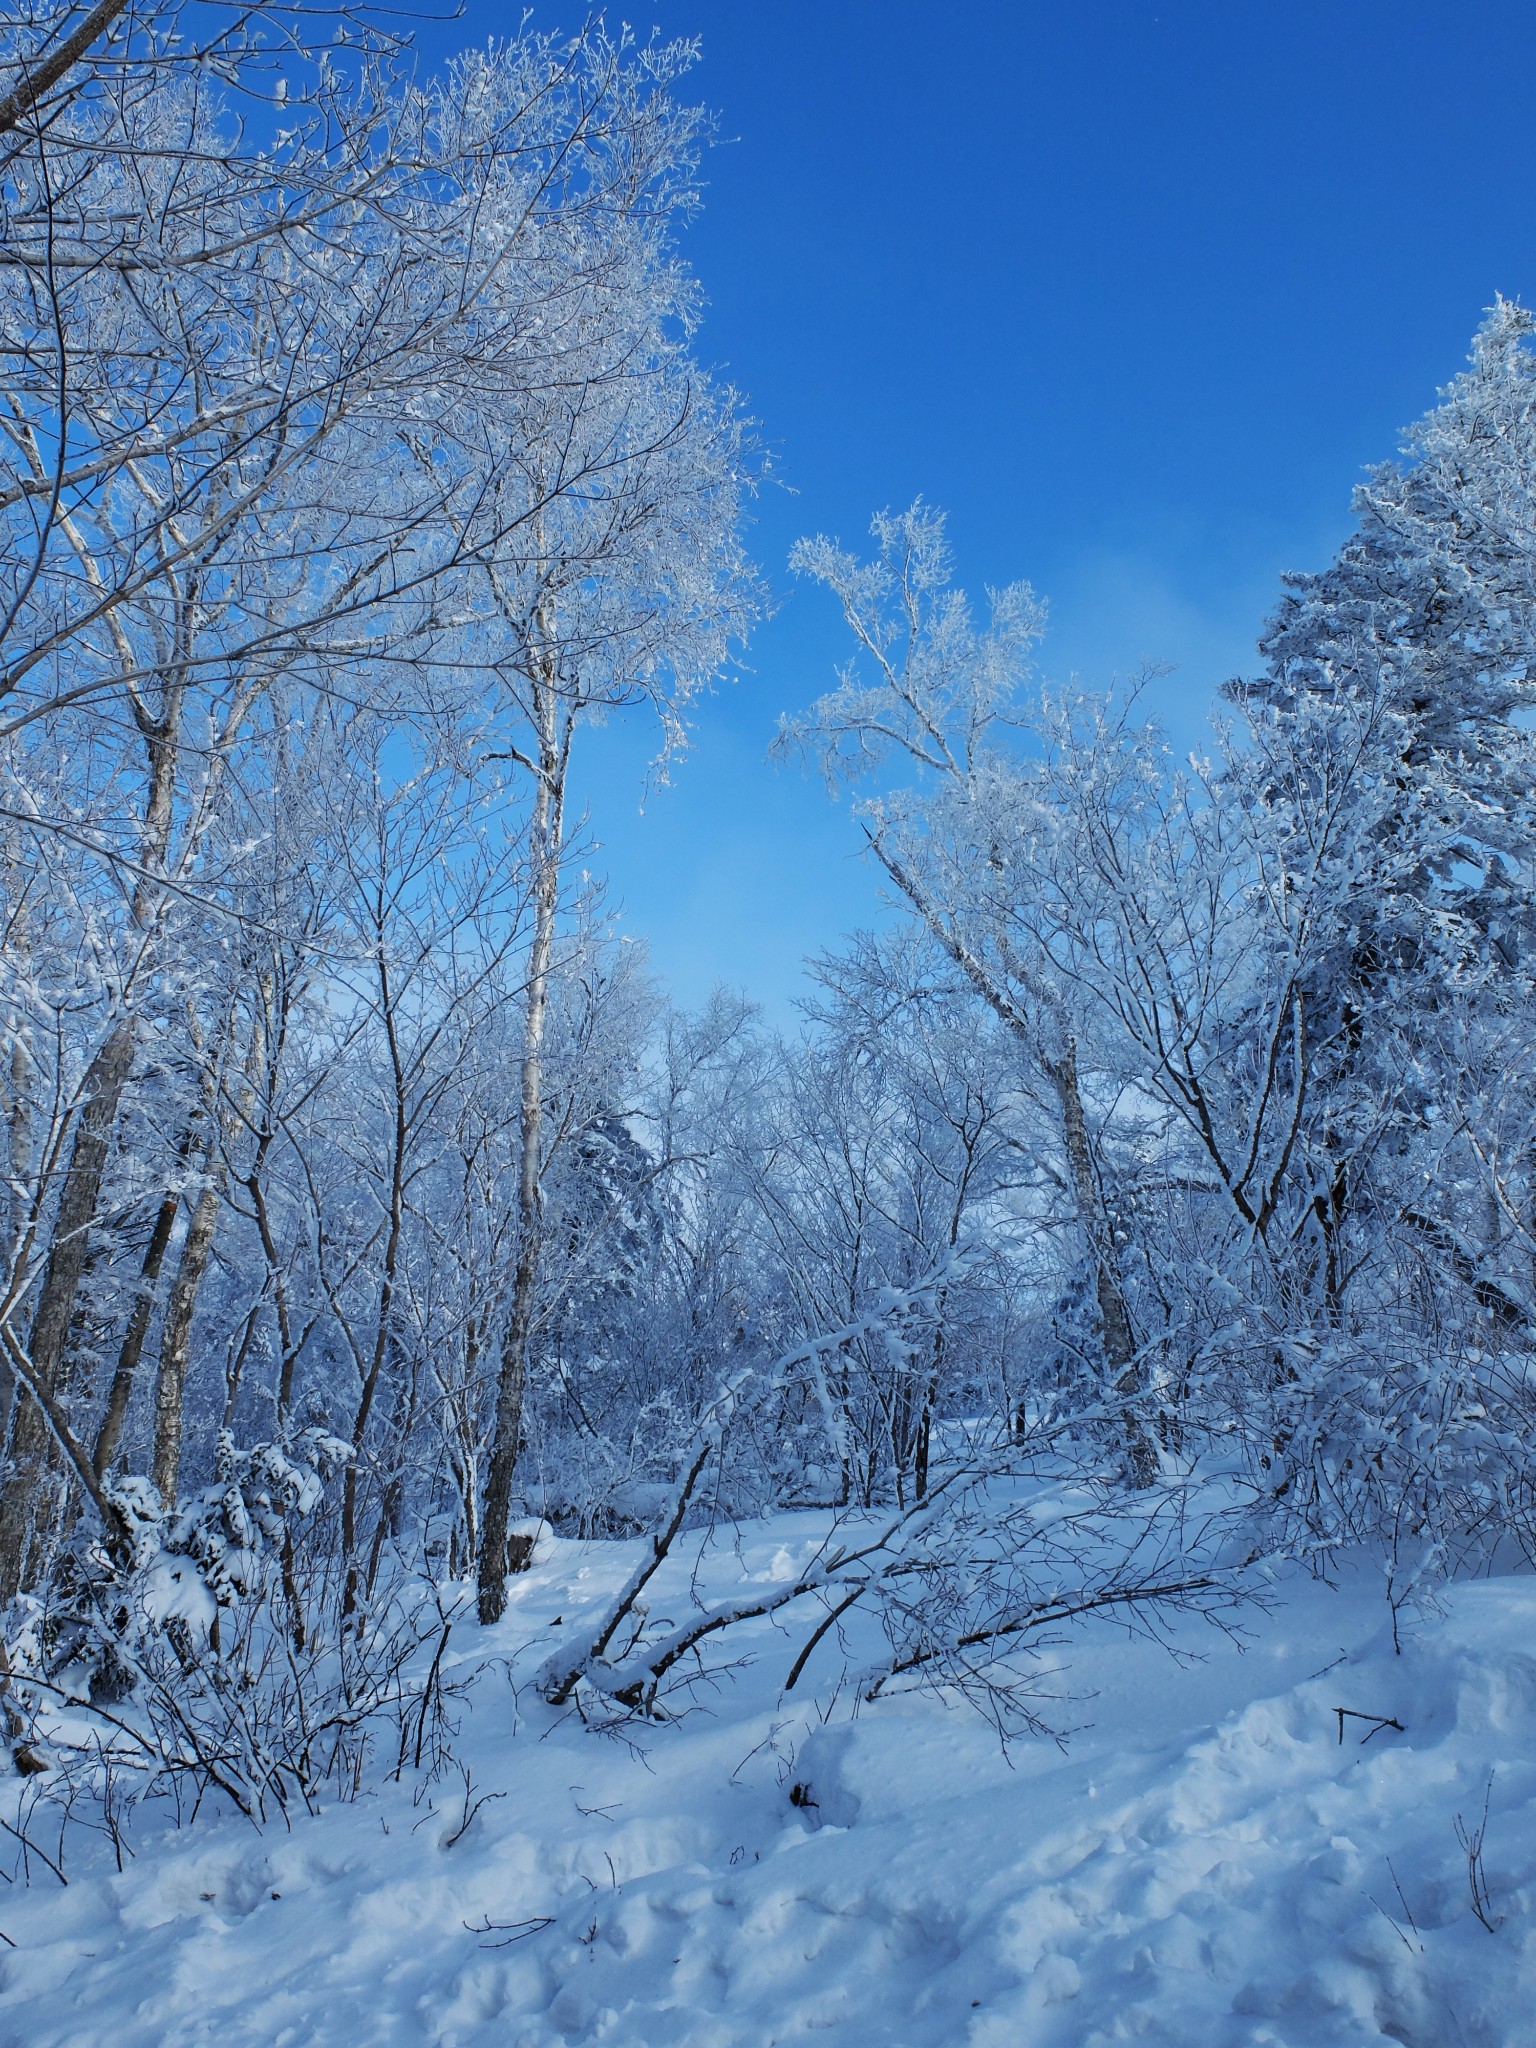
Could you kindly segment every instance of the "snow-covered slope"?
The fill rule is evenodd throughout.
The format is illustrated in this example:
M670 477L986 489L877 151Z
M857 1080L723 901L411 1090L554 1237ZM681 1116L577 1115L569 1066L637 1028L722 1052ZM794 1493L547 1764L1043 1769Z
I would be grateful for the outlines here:
M1184 1628L1185 1662L1107 1628L1074 1638L1050 1687L1077 1695L1053 1719L1083 1724L1066 1747L1035 1739L1009 1749L971 1712L911 1698L826 1718L778 1692L796 1643L763 1629L752 1665L697 1696L695 1710L630 1744L547 1710L522 1681L556 1638L623 1576L629 1547L546 1542L498 1631L456 1631L457 1655L481 1671L456 1745L479 1807L465 1832L465 1784L410 1782L262 1836L233 1818L136 1836L138 1855L120 1875L107 1848L71 1843L67 1889L46 1881L0 1898L0 2041L8 2048L367 2048L379 2043L542 2048L599 2041L641 2048L759 2048L811 2038L853 2047L1084 2048L1121 2040L1206 2048L1315 2048L1390 2041L1428 2048L1509 2048L1536 2041L1536 1580L1502 1578L1454 1587L1395 1652L1381 1597L1297 1580L1249 1624L1245 1650L1202 1623ZM809 1517L779 1517L715 1560L716 1575L787 1576L813 1532ZM1487 1928L1473 1915L1465 1835L1475 1839L1486 1801ZM1398 1720L1402 1731L1346 1718L1337 1708Z

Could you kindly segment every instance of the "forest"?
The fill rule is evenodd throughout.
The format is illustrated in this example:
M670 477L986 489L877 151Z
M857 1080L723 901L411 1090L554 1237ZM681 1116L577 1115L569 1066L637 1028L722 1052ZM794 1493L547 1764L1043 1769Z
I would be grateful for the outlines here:
M712 133L681 45L594 20L573 33L525 24L429 73L388 21L272 5L106 0L88 15L10 9L0 79L0 1431L0 1708L15 1791L4 1823L17 1874L45 1884L80 1830L129 1858L142 1813L282 1826L401 1777L454 1778L466 1695L459 1645L503 1624L551 1542L618 1559L603 1599L545 1640L528 1695L628 1742L686 1716L771 1622L784 1694L968 1704L1006 1744L1060 1727L1037 1683L1041 1647L1106 1615L1153 1642L1195 1621L1239 1631L1279 1579L1362 1559L1395 1640L1437 1588L1536 1562L1536 360L1533 315L1499 298L1399 449L1356 488L1353 532L1332 561L1288 577L1197 753L1182 759L1152 716L1153 678L1102 693L1047 680L1043 604L1024 581L968 598L931 505L877 513L866 536L801 540L792 577L845 624L846 661L783 718L773 750L828 783L895 911L814 961L803 1030L771 1029L745 993L679 1009L619 925L574 791L592 726L627 716L680 777L694 708L741 656L769 600L748 517L773 468L744 398L704 367L698 287L678 251ZM791 1570L722 1586L680 1568L687 1546L808 1514L820 1533Z

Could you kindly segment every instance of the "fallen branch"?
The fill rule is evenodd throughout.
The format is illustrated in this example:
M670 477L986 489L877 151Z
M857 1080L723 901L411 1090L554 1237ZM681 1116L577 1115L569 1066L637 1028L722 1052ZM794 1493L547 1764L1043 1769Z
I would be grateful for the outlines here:
M1405 1731L1403 1725L1394 1717L1373 1714L1336 1705L1333 1709L1338 1718L1338 1744L1342 1747L1344 1738L1344 1722L1346 1718L1359 1719L1373 1724L1361 1738L1361 1746L1387 1727L1401 1733Z
M541 1667L534 1682L553 1706L566 1703L584 1678L623 1704L634 1705L654 1695L654 1682L697 1642L735 1621L769 1613L829 1581L825 1570L763 1601L713 1610L662 1642L625 1658L619 1666L606 1666L606 1652L643 1591L667 1559L684 1524L699 1483L747 1394L760 1386L765 1401L783 1391L795 1370L928 1303L967 1258L963 1248L946 1257L923 1281L908 1289L886 1290L873 1311L784 1353L766 1372L749 1367L723 1386L703 1417L670 1500L653 1529L648 1552L617 1595L594 1632L579 1649L564 1648ZM839 1552L840 1566L849 1560Z

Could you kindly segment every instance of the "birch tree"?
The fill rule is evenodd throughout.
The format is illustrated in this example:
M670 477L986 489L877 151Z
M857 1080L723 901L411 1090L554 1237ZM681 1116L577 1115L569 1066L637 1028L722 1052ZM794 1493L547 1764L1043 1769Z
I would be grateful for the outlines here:
M732 408L690 381L674 318L692 312L688 286L666 252L667 221L687 199L696 122L667 89L685 57L591 29L571 39L529 33L418 86L398 83L379 44L340 67L290 46L282 68L289 112L265 148L237 129L234 100L256 74L158 59L171 12L113 60L66 82L30 146L1 163L0 363L10 461L0 495L0 813L29 852L67 847L95 933L92 1003L70 1010L54 1094L57 1143L30 1149L29 1228L17 1233L3 1319L22 1390L12 1415L13 1479L0 1520L0 1581L17 1584L24 1528L36 1522L36 1474L51 1463L46 1400L66 1390L69 1338L101 1213L108 1165L142 1065L150 1008L207 936L206 913L240 926L239 865L220 867L239 788L262 781L272 700L358 703L413 728L472 780L488 772L486 722L518 697L502 679L530 675L547 954L563 829L552 610L567 670L580 653L584 708L645 687L667 659L649 608L666 610L664 556L701 540L714 570L731 550L726 500L694 467L651 532L651 579L635 529L704 442L730 452ZM8 1042L17 1135L38 1123L24 1022ZM631 621L587 630L598 564ZM169 1248L152 1230L140 1280L153 1293ZM487 620L505 629L486 657Z
M665 216L634 206L600 290L578 297L573 322L582 379L553 393L538 413L522 410L498 468L497 527L527 537L517 550L503 548L472 583L498 680L487 746L522 771L531 787L532 926L522 1055L517 1254L503 1331L481 1538L478 1603L483 1621L500 1618L510 1556L506 1532L521 1429L543 1225L544 1046L570 829L567 809L573 748L582 725L633 705L645 705L659 722L662 761L680 746L689 699L716 676L753 617L757 599L738 539L742 497L751 480L751 457L734 394L714 387L688 353L695 306L665 238Z

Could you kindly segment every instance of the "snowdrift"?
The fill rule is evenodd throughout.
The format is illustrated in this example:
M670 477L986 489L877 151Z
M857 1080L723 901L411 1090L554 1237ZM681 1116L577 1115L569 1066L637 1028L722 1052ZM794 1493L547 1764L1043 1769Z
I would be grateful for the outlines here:
M1518 2048L1536 2036L1536 1580L1504 1578L1457 1585L1407 1626L1397 1655L1385 1603L1371 1582L1288 1581L1239 1641L1186 1616L1169 1652L1100 1621L1039 1660L1040 1710L1071 1739L1001 1743L974 1712L920 1697L883 1701L851 1717L835 1696L836 1642L817 1652L815 1703L779 1691L798 1642L766 1622L747 1638L748 1661L716 1676L670 1721L600 1733L543 1704L529 1680L556 1642L622 1582L634 1546L545 1540L497 1630L457 1629L450 1655L475 1675L447 1778L415 1778L263 1835L234 1816L156 1832L141 1820L121 1872L107 1843L72 1834L61 1886L45 1874L0 1898L0 2042L7 2048L373 2048L373 2044L516 2048L760 2048L811 2038L852 2048L1093 2048L1121 2040L1205 2048L1319 2048L1390 2041L1418 2048ZM712 1586L789 1578L820 1532L817 1517L787 1515L743 1529L707 1562Z

